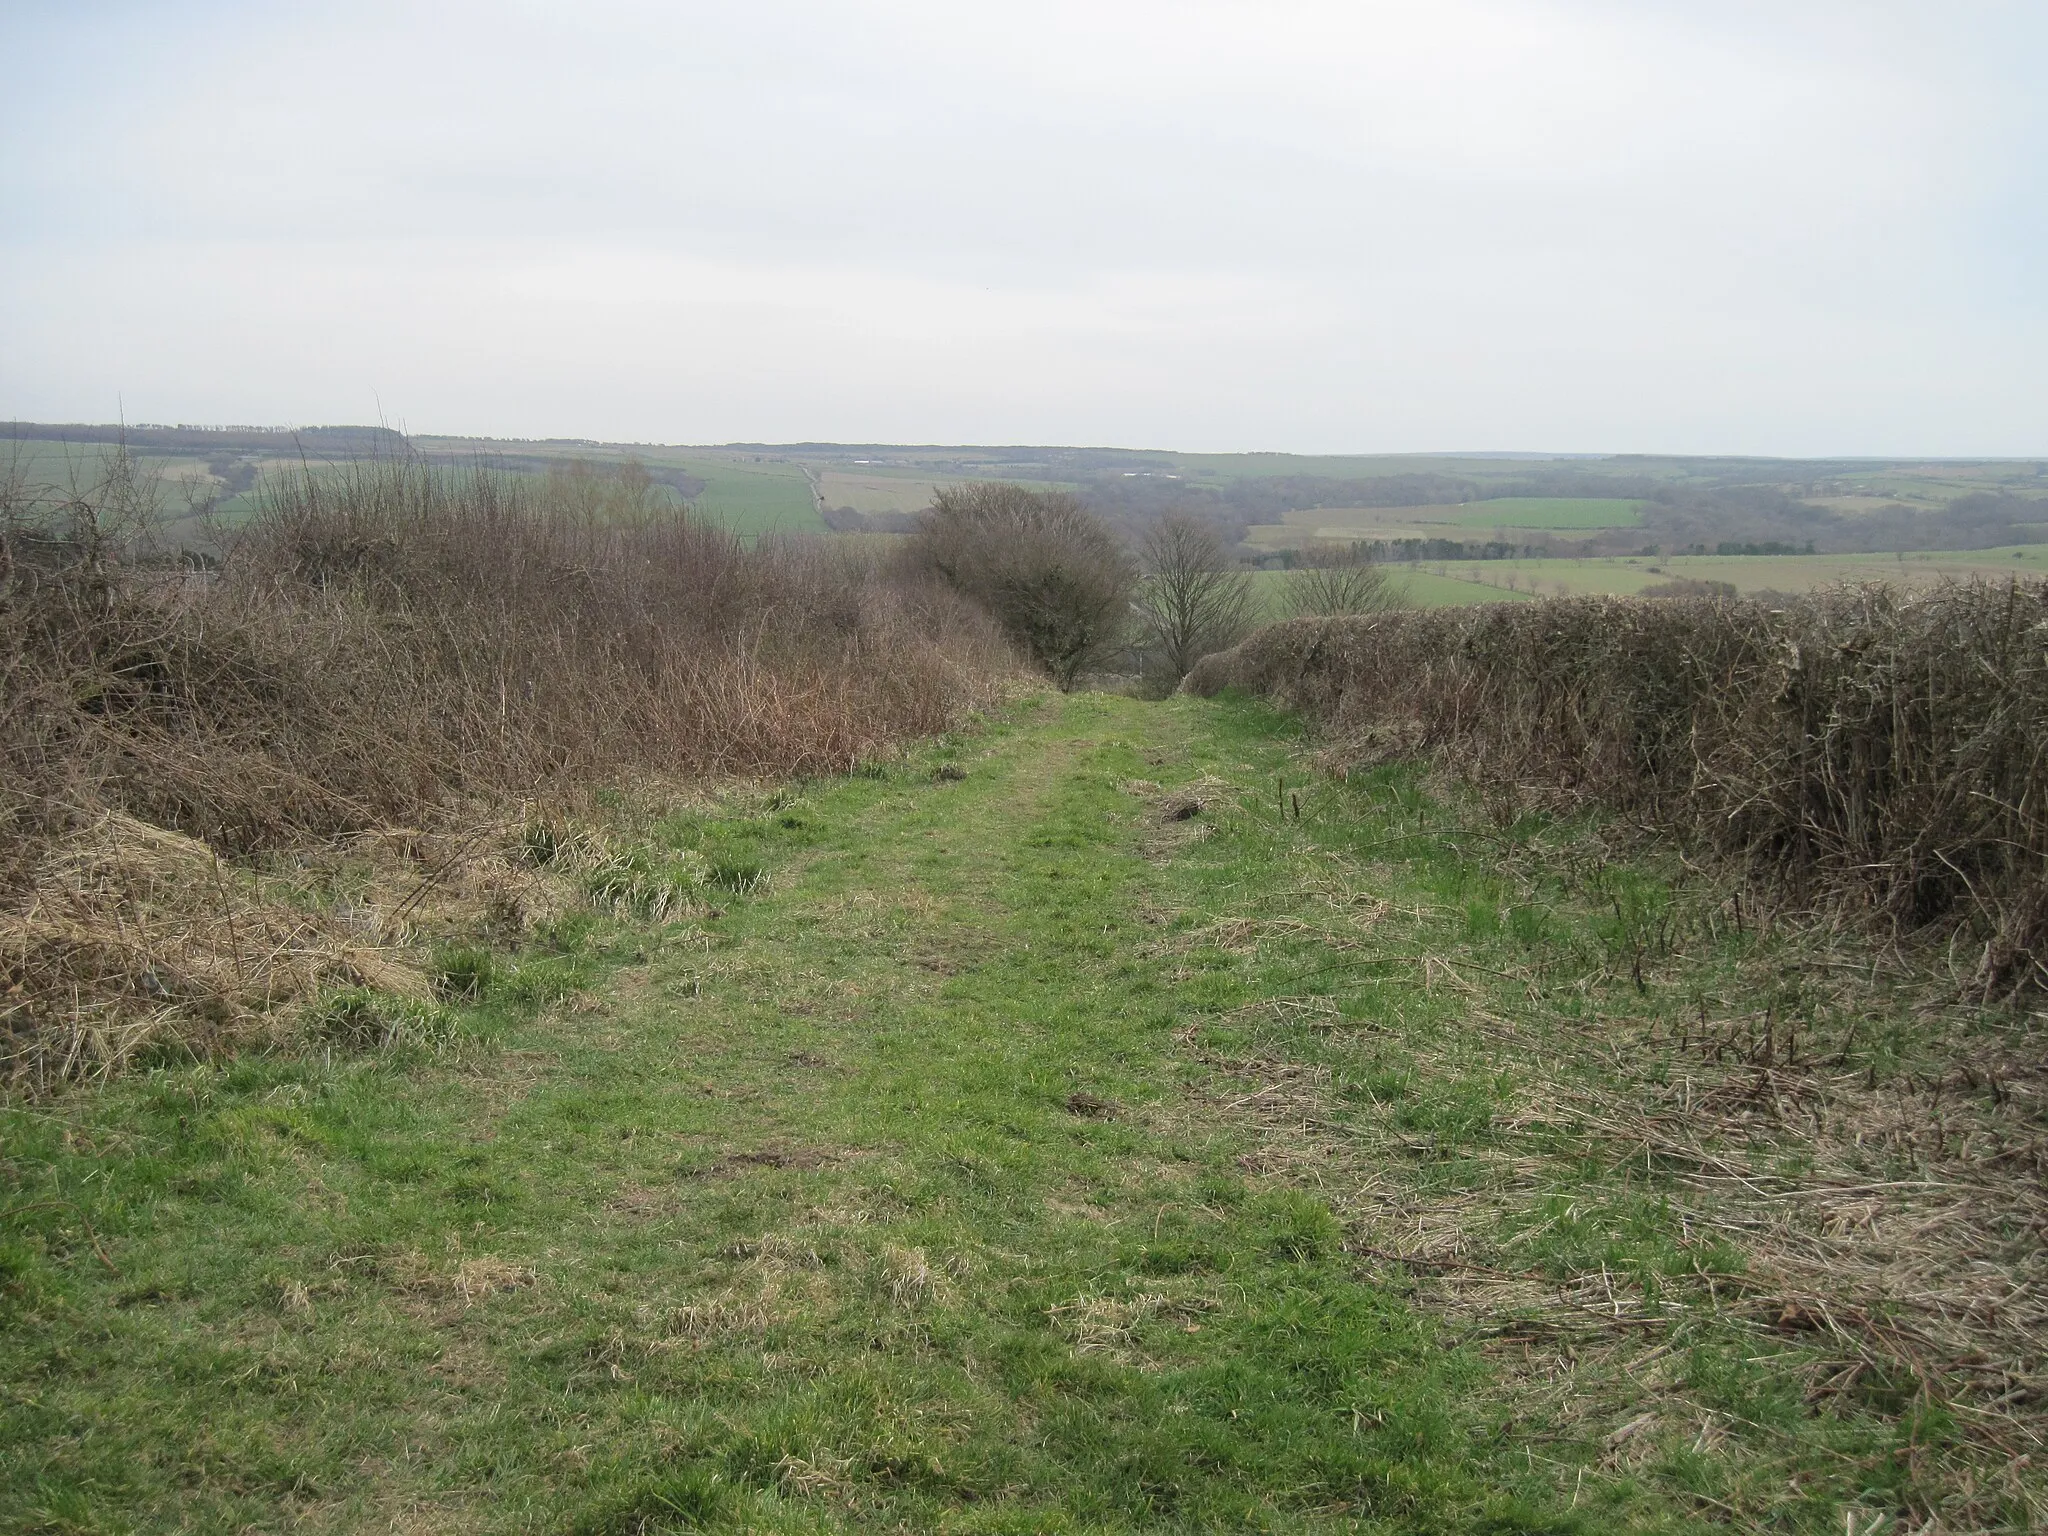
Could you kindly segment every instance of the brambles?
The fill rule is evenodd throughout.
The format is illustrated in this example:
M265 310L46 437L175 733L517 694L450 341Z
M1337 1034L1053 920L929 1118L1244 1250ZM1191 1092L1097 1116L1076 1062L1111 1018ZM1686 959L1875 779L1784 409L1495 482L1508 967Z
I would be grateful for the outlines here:
M1202 694L1233 684L1259 690L1315 716L1359 760L1435 754L1481 784L1540 786L1613 806L1629 818L1741 860L1781 902L1823 901L1880 919L1900 934L1952 935L1975 949L1973 984L1986 990L2048 979L2048 831L2035 810L2048 792L2048 587L2015 583L1952 584L1914 595L1883 587L1843 588L1779 608L1743 601L1581 599L1278 624L1199 666L1184 686Z
M1013 484L983 482L938 489L912 540L912 566L934 572L990 613L1011 640L1051 675L1062 691L1071 691L1079 675L1115 651L1121 645L1137 573L1131 558L1107 527L1069 493L1033 491Z

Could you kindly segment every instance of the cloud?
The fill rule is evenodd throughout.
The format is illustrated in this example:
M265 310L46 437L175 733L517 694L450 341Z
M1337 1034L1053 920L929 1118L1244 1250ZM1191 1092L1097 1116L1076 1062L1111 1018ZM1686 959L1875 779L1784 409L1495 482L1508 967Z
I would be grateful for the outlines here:
M1717 451L2039 451L2048 318L2034 292L2047 124L2013 58L2048 29L2024 7L1447 1L1426 5L1292 0L960 5L880 0L864 4L575 4L47 9L0 21L0 45L44 65L0 110L0 327L0 413L106 417L118 391L135 414L186 419L361 419L378 396L418 428L656 438L1047 439L1322 449L1536 446Z

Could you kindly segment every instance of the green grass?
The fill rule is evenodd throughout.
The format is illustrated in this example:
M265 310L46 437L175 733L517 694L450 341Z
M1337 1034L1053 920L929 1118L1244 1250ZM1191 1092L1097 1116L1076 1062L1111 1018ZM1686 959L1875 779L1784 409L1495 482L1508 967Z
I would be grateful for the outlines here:
M87 443L69 443L47 440L0 441L0 476L11 478L16 475L31 483L90 489L103 480L105 459L111 449L106 445Z
M1472 569L1496 578L1491 582L1436 575L1427 570L1405 567L1390 568L1408 605L1420 608L1466 605L1476 603L1529 600L1530 593L1498 584L1502 573L1493 570L1494 562L1473 562Z
M688 473L706 481L706 486L693 505L700 513L749 538L771 533L823 532L826 528L818 515L809 482L800 468L786 461L759 461L723 457L716 459L686 459L679 462Z
M1473 562L1450 566L1452 570L1468 569L1495 578L1490 582L1435 575L1432 571L1404 564L1389 565L1386 569L1402 606L1421 608L1464 605L1484 602L1529 600L1530 592L1501 585L1507 571L1506 562ZM1282 594L1290 573L1283 571L1260 571L1252 573L1253 588L1263 616L1269 619L1282 617Z
M1857 555L1564 557L1494 562L1446 563L1446 571L1482 570L1498 582L1512 575L1523 588L1545 595L1636 594L1646 588L1680 578L1730 583L1743 593L1766 591L1799 592L1843 582L1882 582L1902 586L1924 585L1938 580L2048 575L2048 543L1973 551L1933 551ZM1492 600L1475 592L1467 601ZM1419 569L1429 573L1438 567L1426 565Z
M1395 564L1386 567L1413 606L1429 607L1559 596L1608 595L1631 596L1679 578L1729 583L1743 593L1807 591L1839 583L1879 582L1911 587L1940 581L2048 576L2048 543L1975 551L1925 551L1894 554L1790 556L1641 556ZM1275 592L1284 573L1262 571L1256 579L1264 591Z
M104 482L108 458L117 451L113 445L39 440L10 441L0 437L0 480L17 478L32 486L56 487L60 494L90 494ZM166 505L173 510L182 509L175 480L207 477L206 459L192 455L135 454L136 469L144 476L159 475L166 478Z
M1554 498L1516 497L1466 503L1456 520L1459 526L1475 529L1506 528L1520 530L1586 530L1640 526L1640 501L1618 499Z
M744 790L641 827L643 874L683 862L725 872L719 915L661 922L581 914L510 955L446 954L447 1000L419 1017L337 1002L333 1045L209 1066L168 1061L114 1086L0 1112L0 1529L51 1532L278 1529L1475 1532L1843 1531L1925 1499L1959 1457L1945 1421L1893 1403L1805 1403L1818 1344L1720 1322L1701 1275L1736 1273L1743 1255L1689 1237L1662 1173L1515 1107L1616 1069L1607 1056L1753 956L1733 937L1653 958L1646 991L1617 960L1674 900L1663 871L1615 865L1593 829L1466 822L1404 769L1336 781L1313 774L1289 722L1248 704L1082 697L1038 702L904 762L772 793ZM1469 1205L1476 1262L1607 1281L1629 1327L1522 1312L1445 1309L1423 1270L1374 1258ZM1161 821L1163 795L1200 795L1198 818Z
M652 451L645 458L666 467L677 467L707 482L695 505L702 514L749 538L772 532L824 532L803 468L791 462L742 456L695 457ZM107 445L34 440L10 443L0 439L0 477L17 470L28 481L90 491L101 482ZM166 474L165 514L174 521L184 509L172 477L204 475L206 460L190 456L138 455L142 470ZM247 518L259 504L260 488L221 499L215 515L230 525ZM564 462L582 457L600 463L621 462L634 455L627 451L605 452L579 450L557 454ZM259 455L260 474L298 466L297 459Z

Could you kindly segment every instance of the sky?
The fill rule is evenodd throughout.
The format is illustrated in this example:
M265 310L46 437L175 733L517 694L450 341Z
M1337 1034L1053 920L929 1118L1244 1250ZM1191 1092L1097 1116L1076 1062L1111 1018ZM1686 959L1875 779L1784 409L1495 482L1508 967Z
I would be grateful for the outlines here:
M263 4L0 0L0 419L306 425L380 420L415 432L665 442L1084 443L1215 451L1394 452L1465 450L1897 455L2042 455L2048 441L2048 3L1993 0L1029 0L501 0Z

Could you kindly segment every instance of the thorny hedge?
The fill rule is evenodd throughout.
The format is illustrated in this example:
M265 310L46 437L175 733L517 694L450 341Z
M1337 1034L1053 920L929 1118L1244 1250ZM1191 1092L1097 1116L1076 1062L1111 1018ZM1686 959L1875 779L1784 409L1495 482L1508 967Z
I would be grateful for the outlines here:
M1526 791L1582 797L1702 849L1737 858L1778 902L1823 905L1877 919L1895 933L1967 945L1972 984L1988 993L2048 979L2048 586L1975 582L1911 594L1880 586L1835 589L1788 603L1592 598L1279 623L1200 663L1183 686L1202 695L1235 685L1276 699L1316 719L1351 760L1426 755L1517 802Z

